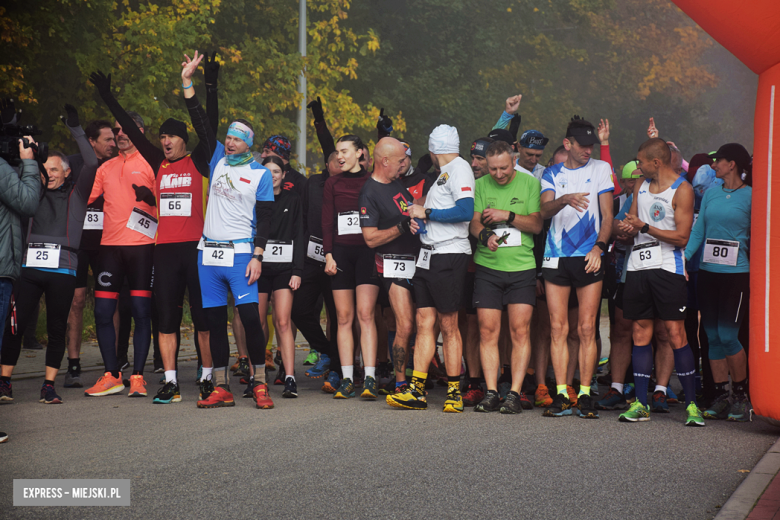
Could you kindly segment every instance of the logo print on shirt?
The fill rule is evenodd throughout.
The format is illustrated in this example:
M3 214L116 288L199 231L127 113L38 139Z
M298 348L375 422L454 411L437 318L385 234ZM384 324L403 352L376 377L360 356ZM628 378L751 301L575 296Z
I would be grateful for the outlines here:
M191 174L187 173L180 174L178 173L171 174L167 174L162 176L160 184L160 189L167 189L176 188L187 187L191 186L192 182Z
M654 222L658 222L664 219L666 215L665 210L662 204L658 203L654 203L650 209L650 215Z
M510 204L511 205L513 205L519 203L523 203L517 198L515 197L511 199Z
M437 182L437 186L441 186L445 185L449 177L447 173L442 173L438 179Z
M367 214L367 210L366 207L361 207L361 211L360 209L362 215L366 215Z
M408 211L409 203L401 193L397 193L393 198L396 205L402 214L408 216Z
M240 181L244 182L248 184L251 184L251 181L248 179L241 177L240 176Z
M585 183L586 184L591 183L591 179L587 179Z
M463 187L461 189L462 192L468 192L472 191L471 187L467 186Z

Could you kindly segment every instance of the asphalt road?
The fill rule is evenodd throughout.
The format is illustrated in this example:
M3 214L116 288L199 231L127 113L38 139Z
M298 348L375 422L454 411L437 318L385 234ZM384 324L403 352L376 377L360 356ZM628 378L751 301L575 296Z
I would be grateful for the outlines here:
M86 399L79 389L61 389L62 405L38 404L39 379L14 381L15 404L0 406L0 428L12 436L0 448L0 518L189 518L222 517L295 518L567 518L712 518L745 476L777 438L780 430L760 422L741 424L708 421L706 428L685 428L683 405L675 405L669 415L653 415L650 423L624 424L617 421L618 412L603 412L600 420L542 417L538 409L515 416L476 413L442 414L445 390L440 386L430 392L428 411L397 410L379 402L337 401L319 391L322 380L299 379L299 399L281 399L281 387L272 387L273 410L255 410L252 400L239 398L243 387L232 386L238 402L234 408L204 410L196 409L195 362L182 363L183 403L153 406L150 398L129 399L125 395ZM12 507L12 480L22 478L128 478L132 480L132 506L111 508ZM156 391L157 375L147 374L150 395ZM84 374L88 383L96 379L98 372Z

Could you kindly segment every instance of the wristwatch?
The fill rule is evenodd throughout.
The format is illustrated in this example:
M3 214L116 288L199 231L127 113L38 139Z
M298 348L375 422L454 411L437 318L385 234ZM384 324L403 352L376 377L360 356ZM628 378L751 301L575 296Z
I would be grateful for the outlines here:
M640 230L641 233L647 234L649 230L649 226L650 227L648 223L646 223Z
M426 219L429 219L430 221L430 217L432 210L431 208L427 208L429 209L425 209L425 213Z
M508 219L507 218L506 223L512 223L514 220L516 216L516 214L515 213L510 211Z
M607 245L603 241L599 241L594 244L599 247L603 252L607 252Z
M261 254L254 254L252 257L252 259L255 259L261 262L263 261L263 255Z

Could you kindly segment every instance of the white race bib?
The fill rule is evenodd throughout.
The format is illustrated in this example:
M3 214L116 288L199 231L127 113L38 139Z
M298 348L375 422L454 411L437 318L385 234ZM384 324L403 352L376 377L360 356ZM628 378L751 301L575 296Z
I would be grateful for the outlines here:
M126 227L142 234L152 239L155 238L158 222L156 218L142 210L134 207Z
M360 234L362 233L359 220L359 215L358 211L353 211L349 212L338 213L338 235Z
M662 251L661 244L657 241L653 241L640 244L633 246L632 253L632 260L637 268L637 270L651 269L661 267L663 262Z
M26 266L31 267L51 268L55 269L59 267L60 251L60 245L48 243L30 243L28 246Z
M732 241L713 239L707 238L704 247L702 261L706 263L724 265L733 267L737 265L739 250L739 241Z
M544 257L543 259L542 268L551 269L558 269L559 262L559 258L557 257Z
M187 217L191 216L192 200L192 193L164 193L160 195L160 205L159 210L160 216L183 216Z
M500 226L495 229L495 231L499 239L506 234L508 234L507 238L499 245L500 248L507 247L517 247L522 245L522 232L518 229L513 226Z
M420 251L416 265L418 267L422 269L429 270L430 268L430 264L432 249L428 247L423 246Z
M308 257L320 262L326 262L322 243L322 239L314 236L311 236L308 243L307 254Z
M293 260L293 242L285 242L272 240L268 240L267 245L264 251L264 257L263 262L276 263L291 263Z
M104 214L102 211L98 211L88 210L85 215L85 218L83 228L85 230L103 230Z
M210 242L206 241L203 248L202 264L205 266L211 266L232 267L234 263L234 245L229 243Z
M415 271L415 260L414 256L406 255L395 255L389 254L383 256L383 277L387 278L410 279L414 277Z

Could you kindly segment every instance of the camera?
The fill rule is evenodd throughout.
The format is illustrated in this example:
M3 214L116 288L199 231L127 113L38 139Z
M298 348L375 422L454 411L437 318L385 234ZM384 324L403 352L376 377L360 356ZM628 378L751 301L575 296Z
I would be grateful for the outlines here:
M32 147L36 160L41 164L45 163L48 157L48 143L44 142L40 142L36 144L29 144L23 137L41 135L43 132L33 125L4 124L0 126L0 156L13 167L21 163L19 152L19 140L24 141L26 147Z

